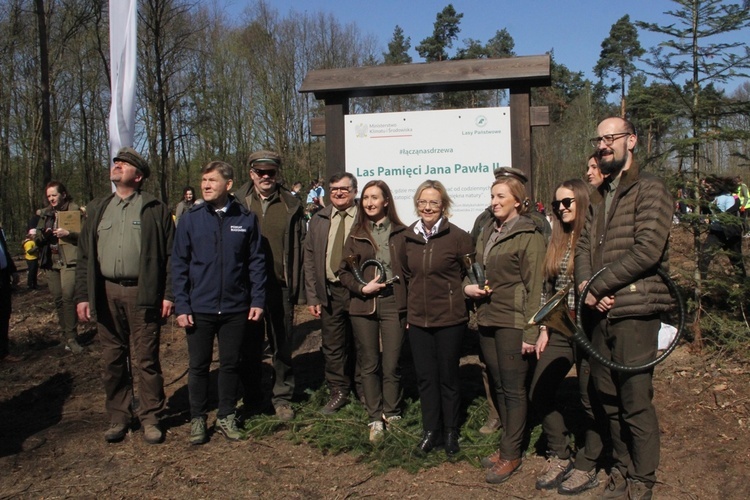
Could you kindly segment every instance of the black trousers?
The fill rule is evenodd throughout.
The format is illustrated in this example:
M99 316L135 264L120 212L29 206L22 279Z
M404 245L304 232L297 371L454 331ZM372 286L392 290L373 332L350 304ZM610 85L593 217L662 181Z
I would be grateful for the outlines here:
M189 374L188 383L191 418L205 417L208 410L209 371L213 353L214 336L218 338L219 358L218 391L219 399L217 417L223 418L235 412L239 379L238 368L242 341L247 332L247 312L231 314L193 314L194 326L186 329L189 358Z
M652 382L653 369L637 373L623 373L611 370L592 358L591 363L591 375L608 420L613 446L613 453L616 465L625 477L633 478L645 483L649 488L654 485L660 457L660 434L657 416L652 400L654 392ZM620 364L629 365L643 364L656 358L660 320L658 315L612 320L604 318L592 330L592 344L604 357Z
M10 280L4 276L0 276L0 359L3 358L9 354L9 324L12 306L11 305L11 294L12 290Z
M272 351L273 379L272 399L273 407L290 404L294 393L295 383L292 365L294 307L290 300L288 287L280 287L277 283L270 283L266 289L266 305L263 319L259 322L248 322L248 334L243 341L240 370L240 374L244 391L244 407L258 407L264 399L261 388L264 338L267 336Z
M349 314L349 291L342 284L329 282L327 286L329 291L329 306L321 306L322 342L321 349L324 357L325 367L325 379L331 391L338 391L348 394L352 386L352 378L359 379L359 375L354 373L354 369L356 358L351 322ZM360 388L361 380L356 381L358 394L362 394Z
M421 405L423 429L427 431L439 431L443 429L457 428L459 423L460 401L460 379L459 374L460 350L466 324L462 324L441 328L420 328L414 325L409 326L408 333L417 379Z

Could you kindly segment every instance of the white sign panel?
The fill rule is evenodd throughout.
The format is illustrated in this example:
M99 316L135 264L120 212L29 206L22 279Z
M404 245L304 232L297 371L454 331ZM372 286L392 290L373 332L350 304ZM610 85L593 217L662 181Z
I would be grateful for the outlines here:
M491 185L494 179L493 170L502 166L511 166L510 113L509 107L471 109L346 115L345 122L346 165L348 171L357 177L360 191L369 180L378 179L385 181L392 190L399 215L407 225L417 219L414 209L413 198L417 187L425 180L438 180L444 184L454 203L452 222L465 230L470 231L477 216L489 205Z

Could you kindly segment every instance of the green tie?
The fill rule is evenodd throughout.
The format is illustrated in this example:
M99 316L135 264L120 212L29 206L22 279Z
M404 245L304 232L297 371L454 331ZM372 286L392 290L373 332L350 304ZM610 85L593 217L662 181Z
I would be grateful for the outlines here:
M345 221L347 214L345 210L341 210L337 212L340 218L339 225L337 229L331 251L331 257L330 262L332 274L336 275L343 257L343 249L346 232Z

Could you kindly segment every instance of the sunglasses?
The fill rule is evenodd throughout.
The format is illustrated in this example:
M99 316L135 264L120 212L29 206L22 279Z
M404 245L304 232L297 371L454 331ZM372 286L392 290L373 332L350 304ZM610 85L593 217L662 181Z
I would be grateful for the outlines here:
M252 168L253 172L260 177L262 177L266 176L270 178L271 178L275 177L277 173L277 169L262 169Z
M552 202L552 206L554 211L560 211L560 206L562 205L565 209L569 209L574 201L576 200L573 198L567 197L569 198L564 198L560 200L556 200Z

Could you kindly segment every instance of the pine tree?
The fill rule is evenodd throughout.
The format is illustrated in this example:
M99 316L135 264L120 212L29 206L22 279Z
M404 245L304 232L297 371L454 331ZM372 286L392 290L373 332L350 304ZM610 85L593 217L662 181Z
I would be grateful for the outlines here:
M633 61L645 53L639 42L637 29L630 21L629 15L625 15L612 25L609 35L602 43L600 57L594 69L596 76L602 79L609 74L614 74L619 82L611 87L611 91L619 89L621 93L621 116L625 118L626 110L626 77L632 78L637 71Z
M750 48L742 35L750 26L750 12L747 1L742 5L721 0L673 0L679 7L665 13L676 21L667 25L643 22L636 23L639 28L663 35L668 39L651 50L647 63L652 69L650 75L672 87L678 97L677 102L688 126L684 139L677 140L673 147L676 152L689 151L683 156L689 158L693 176L693 186L699 186L704 167L702 166L701 147L709 143L736 138L737 130L730 133L715 126L718 116L724 116L737 104L725 99L717 99L716 84L721 84L737 77L746 77L750 64ZM695 270L697 314L693 329L697 346L702 346L702 334L700 328L700 317L704 287L696 266ZM700 224L693 224L693 243L696 250L696 260L700 259Z
M459 25L464 13L457 13L452 4L448 4L437 16L434 25L433 35L422 40L416 49L420 56L428 62L433 62L447 60L448 56L447 49L452 47L454 42L457 38L460 31Z
M384 64L404 64L412 62L412 57L407 53L411 47L410 38L404 36L403 30L400 26L396 25L394 30L392 39L388 44L388 52L383 52Z

